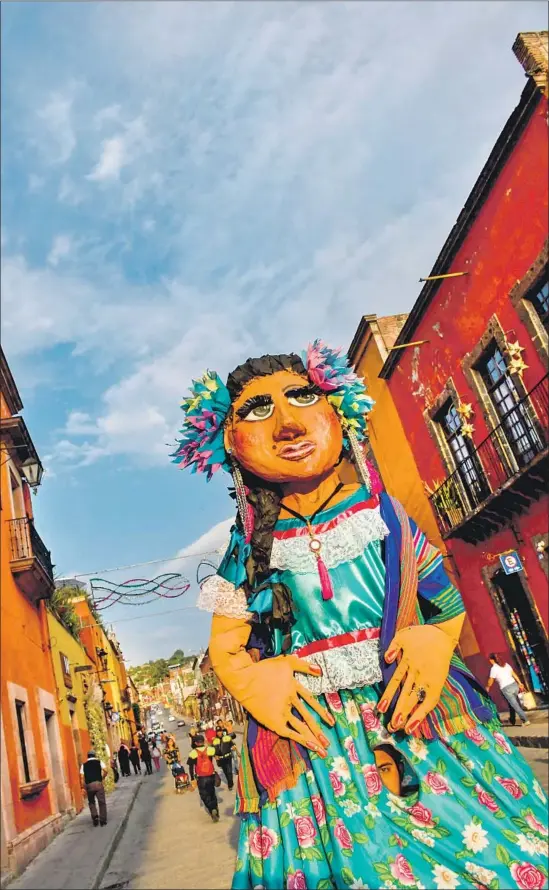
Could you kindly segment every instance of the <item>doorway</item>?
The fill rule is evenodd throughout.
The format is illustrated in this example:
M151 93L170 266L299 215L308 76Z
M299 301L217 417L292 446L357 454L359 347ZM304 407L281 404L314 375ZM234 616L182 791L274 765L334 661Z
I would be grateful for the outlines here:
M549 696L549 656L546 640L537 617L532 607L520 573L507 575L500 569L491 579L500 614L504 618L506 634L511 643L520 674L527 689L546 700Z
M65 808L65 801L61 753L59 750L58 737L55 713L48 709L44 709L44 715L46 730L46 736L49 752L49 758L52 773L50 781L50 787L53 786L56 807L55 812L63 812Z

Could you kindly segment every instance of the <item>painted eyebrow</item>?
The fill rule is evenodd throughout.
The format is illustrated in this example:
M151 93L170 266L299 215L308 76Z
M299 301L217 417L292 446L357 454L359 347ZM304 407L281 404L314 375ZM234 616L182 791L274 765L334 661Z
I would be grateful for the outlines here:
M259 394L249 398L236 412L237 416L242 419L246 417L249 412L255 407L271 405L273 401L271 394Z

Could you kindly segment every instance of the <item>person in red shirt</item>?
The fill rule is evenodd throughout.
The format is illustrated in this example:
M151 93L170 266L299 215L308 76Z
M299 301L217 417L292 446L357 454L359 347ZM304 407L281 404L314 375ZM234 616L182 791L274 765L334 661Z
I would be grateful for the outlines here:
M190 752L187 762L192 783L198 789L201 800L214 822L219 822L219 812L216 791L216 778L219 783L214 764L216 750L205 742L204 736L199 734L195 738L195 746Z
M216 732L211 722L210 721L207 728L204 733L207 744L211 745L216 737Z

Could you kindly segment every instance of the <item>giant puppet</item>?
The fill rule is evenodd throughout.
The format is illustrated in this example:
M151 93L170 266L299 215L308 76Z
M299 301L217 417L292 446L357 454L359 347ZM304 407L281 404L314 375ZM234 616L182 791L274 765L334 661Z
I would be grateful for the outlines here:
M214 612L209 650L217 676L248 713L235 804L242 821L233 888L289 888L432 887L541 888L547 885L547 813L545 796L524 759L502 734L492 702L455 652L464 616L462 598L445 573L440 555L395 499L386 494L362 450L371 401L343 355L316 341L302 358L292 354L250 359L230 374L226 384L212 371L193 383L191 396L184 400L185 422L175 461L209 476L221 467L232 474L238 511L228 548L217 573L203 583L199 605ZM355 462L358 483L343 485L337 472L343 456Z

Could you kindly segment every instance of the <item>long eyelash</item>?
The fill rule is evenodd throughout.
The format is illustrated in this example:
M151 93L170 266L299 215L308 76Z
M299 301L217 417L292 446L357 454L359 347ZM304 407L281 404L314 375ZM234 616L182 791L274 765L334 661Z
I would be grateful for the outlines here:
M262 406L266 406L272 404L272 399L270 395L256 395L247 400L236 412L239 417L243 420L255 407Z
M294 389L286 391L285 395L287 398L311 394L322 395L324 394L322 390L315 384L311 383L302 387L297 387Z

